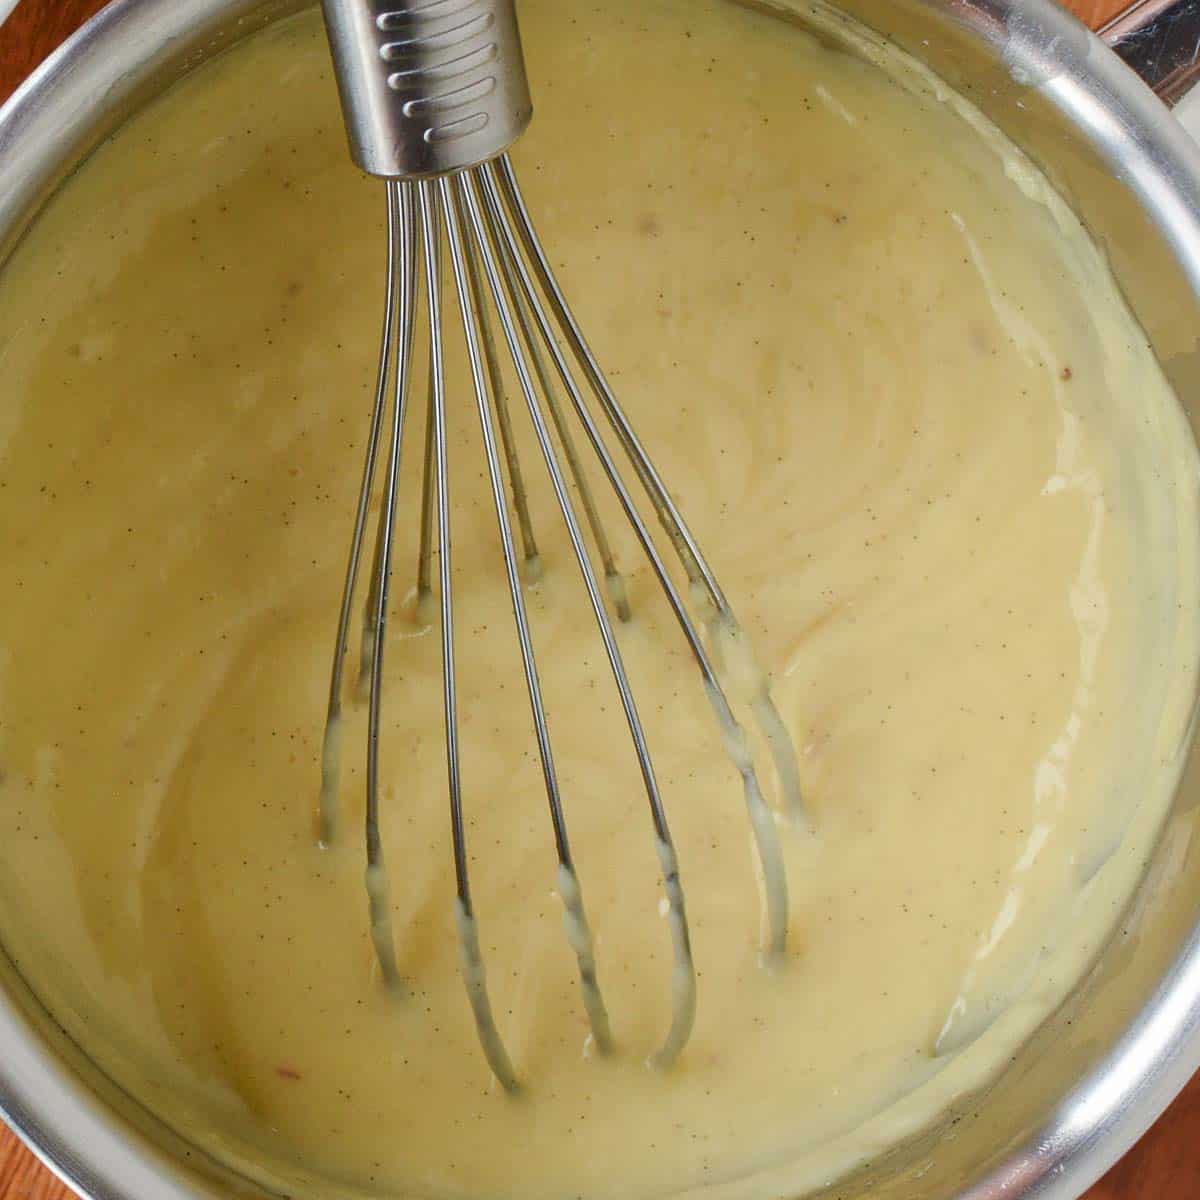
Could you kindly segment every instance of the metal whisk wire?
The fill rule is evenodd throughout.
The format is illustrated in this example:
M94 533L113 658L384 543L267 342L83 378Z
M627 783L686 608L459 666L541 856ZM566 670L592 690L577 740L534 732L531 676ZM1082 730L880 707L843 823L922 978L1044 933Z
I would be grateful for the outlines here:
M534 385L505 290L473 186L477 171L454 177L455 199L467 212L474 242L464 244L455 220L451 250L457 260L478 252L536 435L605 648L637 757L651 812L669 907L675 957L672 1027L657 1057L665 1064L673 1061L689 1036L695 1013L695 982L684 896L672 839L643 728L622 657ZM534 709L544 767L548 760L549 740L540 706ZM482 306L469 304L470 297L463 293L464 328L482 315ZM527 677L537 675L531 643L522 643ZM480 376L474 381L481 410L487 404ZM450 181L441 181L448 211L453 215L454 204L450 203ZM551 806L561 824L561 808L555 787ZM575 871L561 854L562 842L560 846L560 874ZM578 880L573 878L566 894L578 895ZM568 913L568 921L584 916L581 902L577 914ZM587 936L589 959L591 938Z
M509 496L521 524L526 567L537 552L507 410L490 311L498 320L609 662L646 790L667 902L673 949L671 1028L653 1060L664 1068L676 1059L689 1038L695 1014L696 986L683 886L668 820L628 674L555 443L562 447L604 570L609 600L619 619L629 619L628 599L573 440L542 355L548 353L582 428L643 548L688 644L740 776L766 891L767 925L763 957L774 961L787 945L787 889L779 835L757 779L746 737L733 713L703 640L605 442L555 333L546 305L574 321L536 239L507 158L433 181L388 183L388 262L381 357L334 655L318 823L323 842L335 836L344 657L382 434L393 382L389 449L365 614L362 664L369 706L366 815L367 883L372 938L385 983L400 984L380 832L378 753L383 671L399 471L411 374L420 258L429 317L429 405L417 593L427 584L433 532L436 528L448 784L457 892L456 913L464 978L483 1050L497 1079L511 1091L518 1082L491 1011L467 867L456 701L449 456L447 444L440 246L447 243L558 861L557 882L569 942L576 955L582 997L598 1053L613 1049L611 1026L598 980L593 941L569 839L528 616ZM707 569L687 528L674 525L668 505L653 504L689 575L703 581ZM652 466L635 440L626 438L605 407L623 447L638 445L633 467L654 502ZM711 632L729 609L714 580L708 614ZM577 327L566 338L580 364L591 359Z
M483 314L480 278L460 237L461 214L451 197L450 184L443 178L438 184L449 235L452 264L470 365L508 583L532 713L558 859L558 886L569 940L576 954L584 1002L597 1049L603 1054L612 1051L612 1037L609 1018L597 980L593 941L571 852L545 712L530 629L507 506L490 405L495 408L497 424L504 394L494 360L490 360L493 368L485 375L481 346L494 347ZM510 449L510 484L516 460Z
M508 155L504 154L482 168L494 192L498 178L521 241L566 340L612 428L620 440L689 579L693 597L702 608L707 607L707 623L714 649L743 637L734 612L698 544L613 391L565 297L539 239ZM797 824L805 824L798 764L791 736L774 703L766 674L758 670L750 705L772 755L788 816ZM576 402L576 389L547 320L541 319L542 336L549 338L559 374ZM579 400L575 405L617 491L610 460ZM635 522L643 547L647 546L644 527ZM526 276L522 281L528 293L533 292ZM623 495L622 506L631 515Z
M786 946L788 899L782 853L777 829L761 790L745 734L732 711L707 650L606 445L555 336L507 219L498 179L503 181L508 209L540 277L544 292L551 298L581 366L588 363L597 382L592 389L597 396L606 395L611 399L611 423L623 442L642 481L659 479L593 357L556 281L525 208L510 160L504 155L496 165L486 164L472 173L483 190L491 223L491 234L503 244L515 302L529 307L587 436L667 598L697 664L731 756L741 778L765 885L768 928L765 955L773 960L782 954ZM737 629L730 608L691 535L676 513L667 491L658 481L665 505L651 498L673 544L680 548L680 560L691 578L691 567L713 579L711 590L715 610L709 621L715 644L722 628ZM784 737L785 750L791 752L791 737Z

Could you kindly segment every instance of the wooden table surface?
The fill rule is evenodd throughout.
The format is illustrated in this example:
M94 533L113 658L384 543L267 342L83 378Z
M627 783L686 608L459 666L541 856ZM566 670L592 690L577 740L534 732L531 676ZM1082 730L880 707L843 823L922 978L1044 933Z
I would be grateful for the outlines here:
M1089 1194L1086 1200L1200 1200L1200 1075L1135 1149ZM2 101L42 58L87 17L100 8L104 0L20 0L16 10L0 28L0 101ZM0 1125L0 1200L74 1200L74 1194L42 1167L8 1129ZM1127 0L1066 0L1079 16L1095 27L1130 5Z

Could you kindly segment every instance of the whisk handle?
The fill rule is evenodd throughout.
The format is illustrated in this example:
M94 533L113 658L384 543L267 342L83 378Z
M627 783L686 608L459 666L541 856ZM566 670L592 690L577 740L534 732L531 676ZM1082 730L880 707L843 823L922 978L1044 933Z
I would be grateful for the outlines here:
M364 171L375 176L404 179L429 178L474 166L505 151L527 126L532 109L513 0L321 0L353 158Z

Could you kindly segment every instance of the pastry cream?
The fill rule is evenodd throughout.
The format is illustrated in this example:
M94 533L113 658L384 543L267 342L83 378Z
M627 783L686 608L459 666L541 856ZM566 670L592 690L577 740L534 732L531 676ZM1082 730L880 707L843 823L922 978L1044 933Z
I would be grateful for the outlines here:
M676 839L699 973L695 1034L670 1072L646 1066L669 1024L671 947L652 830L632 750L555 505L514 391L512 400L545 572L527 591L570 830L617 1050L593 1053L562 918L552 841L460 335L447 323L463 787L474 895L497 1021L523 1086L515 1098L495 1084L480 1053L456 958L437 637L402 598L415 578L421 420L409 431L385 689L382 817L401 990L389 995L375 970L363 881L363 709L346 708L340 840L321 851L312 836L331 640L373 383L383 264L383 191L350 166L318 20L288 20L195 73L99 149L50 204L0 277L0 941L58 1020L118 1082L207 1153L292 1196L780 1196L820 1184L934 1120L957 1097L985 1083L1070 989L1123 910L1172 792L1192 700L1196 663L1197 456L1181 411L1093 243L1043 178L974 111L897 54L835 21L819 41L788 20L719 0L521 0L537 115L515 155L532 210L596 350L736 607L798 749L807 821L788 820L766 745L753 744L789 869L790 943L781 963L760 964L762 896L740 784L686 648L624 519L605 508L635 617L620 633Z

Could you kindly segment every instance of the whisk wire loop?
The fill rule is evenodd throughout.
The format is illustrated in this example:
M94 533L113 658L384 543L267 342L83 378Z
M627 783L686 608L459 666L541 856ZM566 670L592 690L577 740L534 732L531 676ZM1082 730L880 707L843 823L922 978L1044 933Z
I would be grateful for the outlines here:
M673 842L645 733L622 656L542 409L501 276L488 229L476 191L476 172L468 172L456 180L474 237L472 249L478 253L543 458L596 621L638 761L658 843L670 848L674 859ZM694 1012L695 982L683 892L676 865L668 891L669 914L685 935L675 941L676 972L686 976L689 984L681 990L673 1007L672 1028L664 1048L686 1042Z
M741 632L732 609L709 564L612 389L564 295L532 221L508 153L479 168L486 187L502 191L521 242L554 313L560 329L611 426L621 442L688 577L694 596L704 596L711 607L708 620L712 642L739 637ZM766 675L760 672L751 707L770 749L790 817L798 824L806 823L798 764L790 735L772 700ZM568 373L560 354L555 359L565 383Z
M515 237L505 217L505 212L495 168L489 163L477 171L493 230L498 234L515 288L532 313L586 434L662 588L696 662L730 754L741 778L766 894L767 922L765 957L776 960L786 949L788 902L787 883L779 834L759 783L746 736L734 714L697 629L636 504L632 498L568 364L521 254ZM508 164L501 158L500 171Z
M597 979L594 944L571 851L520 574L515 543L506 503L495 429L493 411L498 409L498 379L495 373L485 371L481 349L491 338L478 270L472 268L473 257L462 239L461 193L452 195L450 182L444 179L440 184L453 269L506 573L558 858L557 885L564 908L564 921L570 942L576 954L584 1002L596 1047L600 1053L610 1053L613 1044L609 1019Z
M445 376L442 340L442 302L438 244L441 236L437 190L442 182L421 181L417 184L429 320L434 429L433 446L438 543L439 592L446 760L456 884L456 911L461 966L480 1041L492 1071L505 1090L516 1091L517 1078L493 1017L471 895L463 805L457 698L452 579L453 571L449 459L447 439Z
M454 298L462 326L506 576L557 855L556 883L594 1047L607 1054L615 1041L598 979L595 946L574 861L524 589L536 580L541 563L505 387L501 346L514 373L605 651L646 793L672 945L670 1028L651 1061L664 1068L676 1061L694 1028L697 984L680 866L647 739L613 623L630 618L629 598L571 427L577 420L681 628L742 784L765 902L763 959L777 962L787 942L788 892L779 832L758 780L748 740L720 679L723 648L737 648L738 628L722 592L590 353L533 230L506 154L493 162L432 180L389 182L387 291L380 367L338 627L323 763L319 826L323 843L336 834L337 761L346 642L391 385L393 395L388 454L364 619L359 687L369 703L365 835L372 940L382 976L393 987L400 983L379 825L379 743L383 668L402 444L411 379L418 290L423 282L429 338L425 445L416 590L418 620L433 604L435 546L447 777L456 885L455 913L462 973L481 1046L495 1078L510 1092L520 1086L492 1012L469 875L455 659L450 469L447 427L442 246L448 246ZM703 638L605 439L575 369L580 372L676 551L707 628ZM771 745L785 795L798 805L786 778L791 744L780 721L783 747L772 741L772 720L779 722L763 675L749 706ZM604 572L602 587L586 535Z
M367 742L365 835L367 863L366 878L371 933L383 979L392 988L400 982L391 923L391 904L379 825L379 752L383 674L386 639L383 635L388 609L396 507L415 324L416 288L413 196L411 184L389 184L392 197L388 212L399 210L399 325L396 338L396 357L390 441L383 496L378 522L376 575L370 598L373 607L369 618L375 633L370 664Z
M352 610L376 469L380 439L387 403L400 266L400 185L388 185L386 191L387 254L385 297L376 383L365 456L341 601L332 665L322 757L322 777L316 816L318 842L322 845L331 845L337 834L343 678ZM360 675L366 679L368 671L361 668Z

